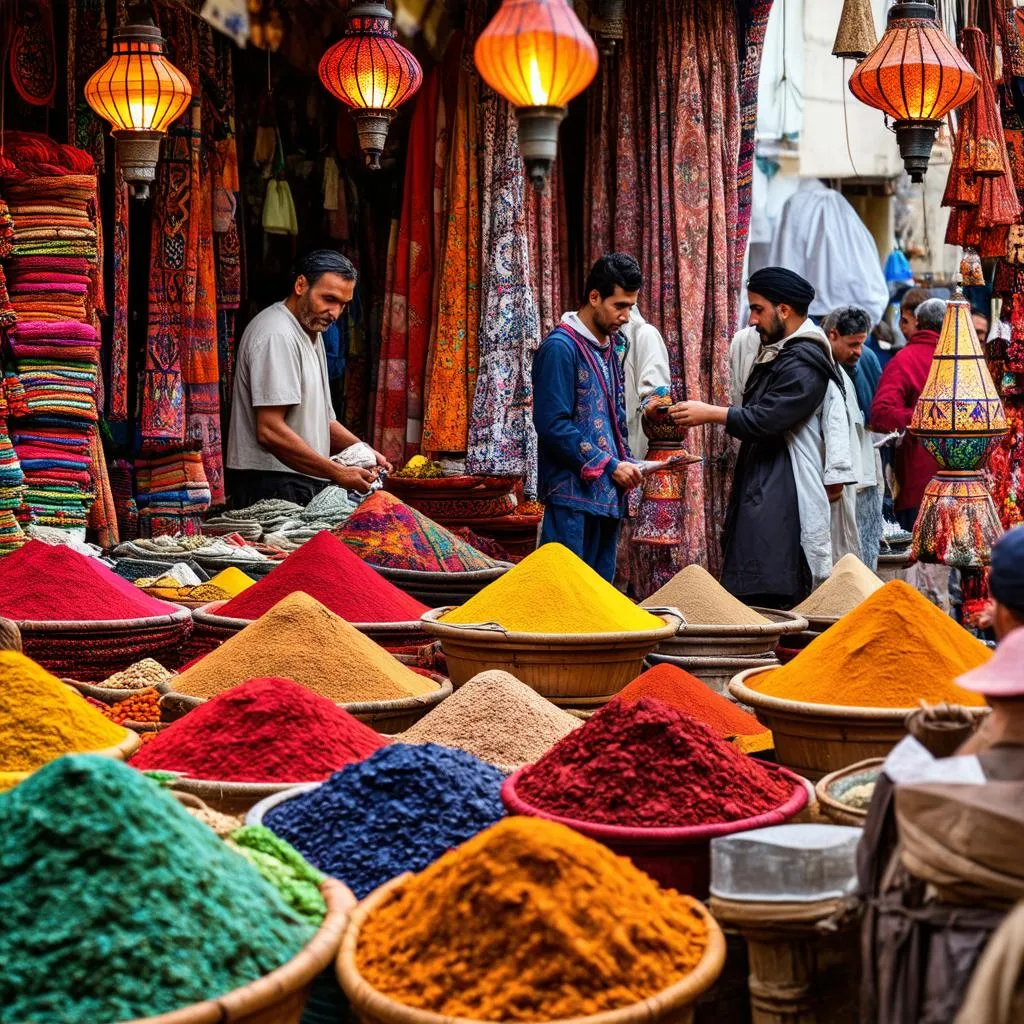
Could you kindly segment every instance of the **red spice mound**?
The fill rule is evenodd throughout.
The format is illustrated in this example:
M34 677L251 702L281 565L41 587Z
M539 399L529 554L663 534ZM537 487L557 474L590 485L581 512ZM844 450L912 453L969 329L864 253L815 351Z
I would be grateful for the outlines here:
M153 598L116 574L96 559L81 554L66 546L52 546L36 540L31 541L0 560L0 616L18 620L47 621L89 621L131 619L172 614L180 610L177 606Z
M130 764L137 769L179 771L198 779L256 783L309 782L325 779L344 766L360 761L387 744L388 740L327 699L286 678L260 678L247 681L215 697L166 728L131 758Z
M753 716L728 699L714 691L690 673L674 665L663 663L641 674L620 692L617 699L632 703L644 697L656 698L705 724L721 737L728 738L739 735L753 735L766 732L766 728Z
M525 801L548 813L586 822L633 827L678 827L730 822L775 810L793 794L794 782L778 775L728 744L699 721L656 699L645 697L633 704L616 699L557 744L535 764L524 769L517 782L517 792Z
M228 617L253 620L260 617L283 598L296 591L303 591L349 622L362 623L416 621L428 608L381 576L328 531L322 531L295 551L258 582L220 608L217 614Z

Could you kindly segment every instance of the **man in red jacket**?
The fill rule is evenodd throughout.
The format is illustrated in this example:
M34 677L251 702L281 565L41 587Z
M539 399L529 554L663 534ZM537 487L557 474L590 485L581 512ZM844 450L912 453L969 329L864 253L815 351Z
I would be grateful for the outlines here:
M886 433L909 428L916 404L926 381L945 315L946 301L933 298L924 301L915 309L916 329L905 347L890 360L883 372L871 407L871 428L877 432ZM935 460L925 449L919 440L907 432L896 452L895 471L899 491L895 498L896 519L906 529L912 531L926 486L938 468Z

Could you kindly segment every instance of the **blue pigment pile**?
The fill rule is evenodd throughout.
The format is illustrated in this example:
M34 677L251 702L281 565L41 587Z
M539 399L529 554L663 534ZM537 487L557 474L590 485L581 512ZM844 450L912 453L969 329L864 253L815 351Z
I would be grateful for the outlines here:
M406 871L420 871L445 853L505 816L499 792L505 777L500 771L465 752L433 744L415 745L394 744L378 751L364 761L344 768L314 790L274 807L265 815L263 823L291 844L316 868L344 882L360 899L385 882Z

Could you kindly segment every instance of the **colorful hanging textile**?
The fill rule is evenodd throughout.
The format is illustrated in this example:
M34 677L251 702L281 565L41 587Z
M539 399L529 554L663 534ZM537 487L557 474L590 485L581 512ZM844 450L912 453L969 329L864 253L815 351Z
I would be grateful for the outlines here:
M110 358L110 383L108 399L108 416L113 421L125 421L128 417L129 340L128 334L129 274L129 189L115 156L113 231L113 317Z
M752 210L753 170L756 142L756 128L759 84L764 42L773 0L752 0L743 25L743 55L740 67L740 144L737 173L738 208L735 253L737 278L741 277L744 264Z
M68 5L68 44L66 56L70 64L67 79L68 137L81 149L89 153L101 169L105 165L105 142L108 126L90 107L84 97L84 87L87 80L109 57L108 26L105 0L72 0Z
M487 140L482 156L482 251L489 254L483 269L479 340L479 365L468 436L467 471L472 474L527 476L526 494L536 496L537 439L532 419L533 392L531 374L532 357L540 342L540 324L531 282L523 168L514 108L490 90L484 91L481 107L481 136Z
M443 248L438 265L440 276L435 330L428 359L428 380L424 401L423 451L431 453L466 451L478 363L478 334L480 307L480 208L478 154L479 78L472 64L471 47L466 41L460 69L456 106L452 125L446 193L448 217Z
M50 106L55 98L57 78L52 9L49 0L26 0L19 7L9 51L9 60L11 79L18 93L27 104L38 106Z
M584 208L589 220L589 259L615 249L635 253L645 276L641 299L645 318L662 331L670 358L674 396L728 405L728 354L740 282L737 260L721 263L721 254L738 252L740 111L737 24L732 5L670 0L658 5L628 5L624 44L606 68L607 90L590 114L588 163L596 166L589 179L598 187ZM731 478L732 443L720 428L702 428L686 437L687 449L704 457L703 471L689 472L678 511L683 541L677 547L651 546L645 557L656 560L644 574L653 589L682 565L697 561L716 572L720 561L720 534Z
M561 165L557 160L552 167L549 187L539 194L531 187L525 189L531 285L540 320L540 338L545 338L560 320L562 313L579 301L569 284L566 211L564 180Z
M441 72L439 66L427 72L412 117L407 150L402 210L389 252L388 279L385 295L373 436L375 447L398 466L418 452L423 428L423 389L426 360L432 326L435 258L434 241L434 194L433 171L437 141L438 107L441 97Z

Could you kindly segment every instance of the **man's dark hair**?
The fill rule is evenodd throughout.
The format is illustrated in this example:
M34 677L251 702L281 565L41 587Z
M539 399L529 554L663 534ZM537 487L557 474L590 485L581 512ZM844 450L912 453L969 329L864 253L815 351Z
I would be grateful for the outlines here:
M900 301L901 312L910 311L912 314L920 304L933 296L930 290L918 287L912 287L905 292Z
M843 306L833 310L826 318L822 326L826 333L835 329L840 337L845 337L861 333L868 334L871 330L871 319L869 314L863 309L853 306Z
M891 326L884 320L878 323L874 326L873 333L877 340L891 346L895 344L896 340L895 334Z
M303 276L312 287L324 274L334 273L346 280L355 281L357 277L357 272L349 259L339 252L329 249L320 249L309 252L295 264L292 281L296 280L299 276Z
M636 292L642 287L643 279L639 265L632 255L616 252L603 255L595 262L588 275L585 286L583 301L587 302L592 291L597 290L603 300L614 294L616 285L626 292Z

